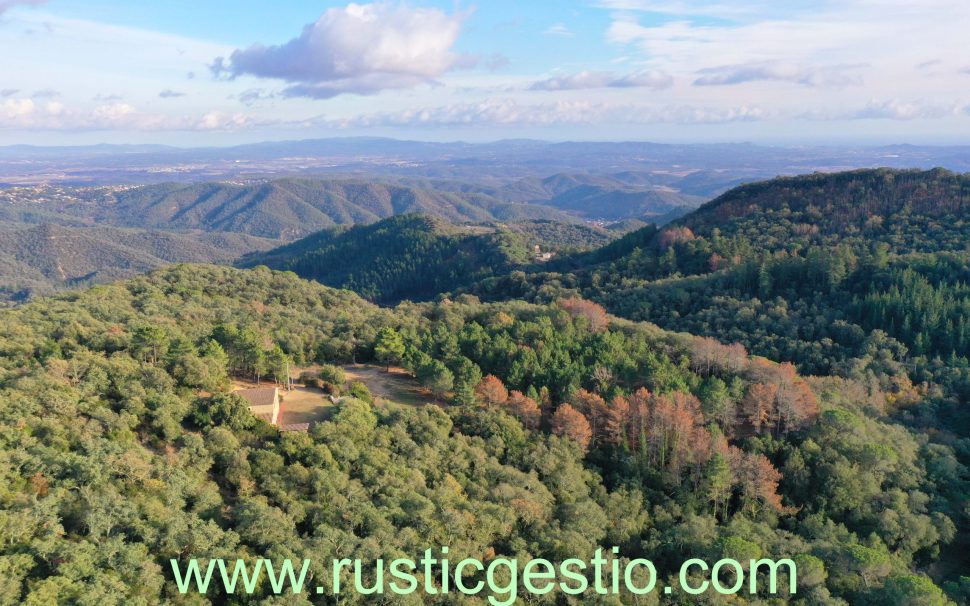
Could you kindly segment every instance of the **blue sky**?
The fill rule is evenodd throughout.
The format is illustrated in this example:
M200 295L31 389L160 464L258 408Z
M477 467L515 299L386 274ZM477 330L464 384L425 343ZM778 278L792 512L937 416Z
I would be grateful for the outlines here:
M584 140L751 141L774 143L970 143L970 47L964 43L970 8L966 0L790 0L597 0L562 2L491 1L478 3L425 1L360 3L277 0L273 2L232 1L0 0L0 139L0 143L73 144L100 142L153 142L188 145L220 145L271 139L366 135L437 140L489 140L511 137Z

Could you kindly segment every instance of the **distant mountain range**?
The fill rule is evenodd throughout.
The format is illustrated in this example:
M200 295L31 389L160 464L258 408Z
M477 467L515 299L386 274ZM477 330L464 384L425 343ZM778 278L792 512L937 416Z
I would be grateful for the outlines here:
M612 177L576 174L518 181L499 187L448 181L424 181L411 184L387 183L354 179L283 179L245 183L227 182L192 184L172 183L134 187L94 188L22 188L0 191L0 216L10 221L59 223L67 225L93 224L158 229L192 229L241 233L282 240L293 240L335 225L364 224L407 213L422 213L456 222L547 220L574 222L584 219L608 222L631 218L663 223L699 205L704 199Z
M496 186L527 177L541 179L555 174L580 172L599 175L633 174L648 175L651 185L670 187L684 194L711 198L739 184L763 180L777 176L881 167L926 169L939 166L957 171L970 171L970 147L911 146L779 147L745 144L663 144L647 142L551 142L528 140L509 140L476 144L460 142L441 143L372 138L344 138L260 143L221 148L177 148L154 145L102 145L79 147L0 146L0 184L19 185L54 183L81 185L150 184L166 181L189 182L293 176L337 176L384 180L389 178L461 180Z
M621 172L608 175L573 173L492 183L433 179L403 179L380 182L352 179L291 178L268 181L72 188L53 186L0 190L0 298L18 300L56 289L129 276L167 263L196 262L263 264L357 291L372 300L389 301L457 290L519 268L537 273L594 271L622 282L611 289L614 310L629 284L665 278L674 268L683 275L697 275L750 256L751 241L761 250L785 255L812 246L850 245L864 251L863 244L878 242L907 251L962 251L970 234L965 212L970 206L970 177L943 170L907 171L880 169L781 178L737 187L695 210L700 198L676 192L645 173ZM702 239L669 251L660 235L674 242ZM533 247L556 255L538 258Z
M323 232L274 251L248 256L244 266L265 264L334 286L351 288L373 300L404 298L408 293L386 291L383 285L391 283L412 284L420 282L422 268L435 267L459 249L476 251L461 258L460 271L448 271L447 288L433 289L434 284L421 282L425 297L471 287L475 293L492 296L497 292L522 296L521 283L535 280L539 284L553 283L557 289L587 284L587 293L599 293L599 284L611 283L606 301L612 309L645 319L653 318L634 309L644 287L663 292L673 275L719 277L719 270L745 263L762 262L752 251L758 250L765 262L814 249L852 252L855 256L869 255L881 243L890 255L920 252L965 251L970 235L970 176L944 171L901 171L882 169L781 178L734 189L661 229L652 224L597 247L588 246L573 254L559 255L542 264L520 252L536 241L506 232L503 239L458 230L427 219L392 219L344 233ZM428 245L428 240L448 240L454 247ZM506 276L512 268L526 271L516 278ZM501 283L487 285L491 277ZM415 262L397 263L402 258Z

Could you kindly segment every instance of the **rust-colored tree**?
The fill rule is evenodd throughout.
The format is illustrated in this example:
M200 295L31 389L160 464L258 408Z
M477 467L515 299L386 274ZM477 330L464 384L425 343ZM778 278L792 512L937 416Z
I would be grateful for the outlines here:
M608 406L603 420L602 433L603 439L608 443L614 446L620 446L628 443L628 425L630 421L630 401L620 395L612 399Z
M604 399L599 394L580 389L571 399L571 403L574 408L586 417L590 425L594 441L600 441L604 439L604 428L608 411L608 406Z
M533 399L526 396L521 392L513 390L510 394L506 403L510 413L514 416L519 419L526 428L533 430L538 429L541 415L538 403Z
M777 491L782 475L763 454L740 453L736 456L737 466L735 472L742 497L742 508L754 514L762 505L778 513L791 513L790 509L785 507Z
M627 437L628 442L634 451L639 451L642 440L646 433L650 417L650 404L652 395L646 388L640 388L627 399L628 408Z
M572 317L585 319L593 332L603 332L608 328L610 321L607 313L603 307L593 302L577 297L567 299L563 299L559 301L558 305Z
M709 450L703 440L699 440L703 425L703 418L698 400L690 394L675 392L665 396L655 396L651 397L650 420L648 425L646 442L649 449L649 458L654 466L665 472L672 478L679 481L685 468L704 459L704 454L698 450L701 446L705 452Z
M776 432L784 434L790 431L801 429L816 419L819 413L819 407L817 399L807 383L801 379L779 385L778 394L777 392L775 418Z
M661 249L667 248L675 244L689 242L696 238L695 234L688 227L672 227L662 231L658 238L658 244Z
M772 419L775 412L775 401L778 390L777 386L761 383L757 383L750 386L741 403L742 414L744 418L750 425L754 432L759 434L766 428L770 428Z
M588 448L592 438L592 431L589 423L584 415L568 404L562 404L553 416L551 420L551 429L554 434L565 437L579 444L584 453Z
M492 407L503 404L509 399L509 393L502 381L497 377L490 374L483 378L476 388L475 392L478 399L487 406Z

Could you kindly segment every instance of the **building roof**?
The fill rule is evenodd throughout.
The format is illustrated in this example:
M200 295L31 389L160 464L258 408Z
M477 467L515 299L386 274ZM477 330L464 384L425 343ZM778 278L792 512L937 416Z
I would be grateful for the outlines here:
M271 406L277 402L278 394L278 388L274 387L268 387L266 388L254 388L238 390L234 393L244 398L252 406Z

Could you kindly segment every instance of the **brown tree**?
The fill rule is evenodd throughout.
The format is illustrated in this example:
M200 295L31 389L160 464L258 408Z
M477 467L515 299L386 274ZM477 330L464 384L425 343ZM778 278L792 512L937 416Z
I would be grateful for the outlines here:
M630 401L621 396L617 396L610 402L603 420L602 431L603 439L608 443L615 446L619 446L627 444L628 428L630 421Z
M589 423L594 440L599 441L604 438L604 428L608 411L608 407L604 399L597 394L581 389L572 397L571 402L572 406L579 412L585 416Z
M541 415L539 406L537 402L518 391L512 390L506 403L511 414L520 420L525 427L532 430L538 429Z
M678 243L683 243L691 241L696 238L695 234L688 227L672 227L662 231L658 238L658 244L661 249L669 248L671 246Z
M565 311L573 318L584 318L593 332L603 332L608 328L610 321L607 313L603 307L590 301L577 297L567 299L563 299L558 302L559 307Z
M641 388L628 398L627 403L629 408L627 426L628 442L634 451L640 450L641 438L646 432L650 416L650 410L651 394L646 388Z
M693 395L675 392L665 396L652 396L650 404L650 418L647 435L647 441L650 459L656 467L666 472L673 478L679 481L684 468L701 460L706 460L703 453L698 451L699 446L707 453L709 442L702 440L703 420L699 402Z
M782 475L763 454L740 453L737 457L736 475L742 496L743 508L755 512L760 503L779 513L791 513L790 509L785 507L777 491Z
M778 386L761 383L757 383L750 386L741 403L743 417L751 426L755 433L761 433L765 427L770 427L770 423L775 413L775 402L778 391Z
M490 374L483 378L476 388L475 392L478 399L487 406L492 407L504 404L508 399L509 395L508 391L502 381L497 377Z
M584 453L588 449L592 436L592 431L590 425L585 416L568 404L562 404L553 416L551 420L551 429L554 434L565 437L574 441L581 447Z
M775 423L777 432L784 433L802 428L817 418L819 413L819 405L816 397L806 382L801 379L781 384L776 397Z

